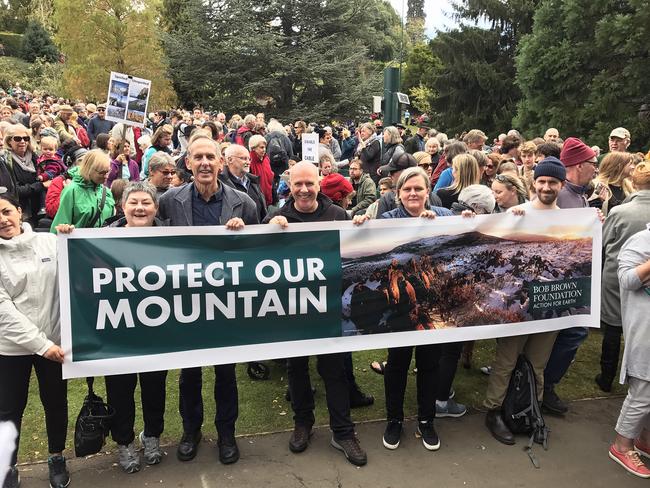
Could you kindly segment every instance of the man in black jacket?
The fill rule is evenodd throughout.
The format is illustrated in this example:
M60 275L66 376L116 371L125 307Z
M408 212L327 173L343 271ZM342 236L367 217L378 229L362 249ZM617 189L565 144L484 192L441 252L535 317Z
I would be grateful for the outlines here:
M359 466L367 464L367 457L356 436L350 414L349 385L344 366L344 353L321 355L317 357L317 369L325 383L327 403L330 416L330 427L333 433L330 445L342 451L351 463ZM264 223L278 224L285 229L289 223L347 220L348 216L344 209L333 204L331 200L320 192L318 169L311 162L301 162L292 167L290 174L290 184L291 196L285 205L264 219ZM308 446L314 422L314 399L309 376L309 357L288 358L288 372L289 386L295 425L289 444L290 450L296 453L304 451Z
M226 164L219 175L219 180L226 185L247 194L255 202L258 212L259 220L262 221L267 213L265 198L259 185L259 177L250 173L250 153L243 146L237 145L231 145L226 148L224 156Z

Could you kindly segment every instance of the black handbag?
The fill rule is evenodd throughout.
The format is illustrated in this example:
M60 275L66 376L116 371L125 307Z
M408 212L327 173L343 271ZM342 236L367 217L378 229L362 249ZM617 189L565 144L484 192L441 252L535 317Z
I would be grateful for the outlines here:
M90 377L86 379L88 387L88 394L85 398L82 406L76 420L74 437L75 455L80 457L98 453L103 447L110 430L110 422L115 413L114 409L109 405L103 402L102 398L96 395L93 390L94 378Z

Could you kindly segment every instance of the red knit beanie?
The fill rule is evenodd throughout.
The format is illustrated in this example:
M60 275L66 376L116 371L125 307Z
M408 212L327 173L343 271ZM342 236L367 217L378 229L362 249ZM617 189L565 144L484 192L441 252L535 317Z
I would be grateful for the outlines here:
M566 167L574 166L591 160L595 160L596 156L595 152L588 146L578 138L570 137L565 140L561 152L560 159L565 166Z
M331 173L321 180L320 188L321 192L328 197L334 202L339 202L346 196L353 192L353 186L345 177L338 173Z

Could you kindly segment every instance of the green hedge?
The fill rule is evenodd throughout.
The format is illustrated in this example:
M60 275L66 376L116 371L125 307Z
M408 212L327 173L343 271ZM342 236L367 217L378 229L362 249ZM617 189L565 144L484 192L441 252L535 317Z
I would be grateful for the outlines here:
M5 56L10 56L19 57L22 46L22 34L20 34L9 32L0 32L0 44L4 45Z

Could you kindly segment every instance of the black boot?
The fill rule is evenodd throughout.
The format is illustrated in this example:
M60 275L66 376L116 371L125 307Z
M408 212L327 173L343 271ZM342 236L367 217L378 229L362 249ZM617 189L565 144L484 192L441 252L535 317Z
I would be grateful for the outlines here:
M515 445L515 440L514 436L504 422L501 409L494 409L492 410L488 410L485 422L488 429L496 440L507 445Z

